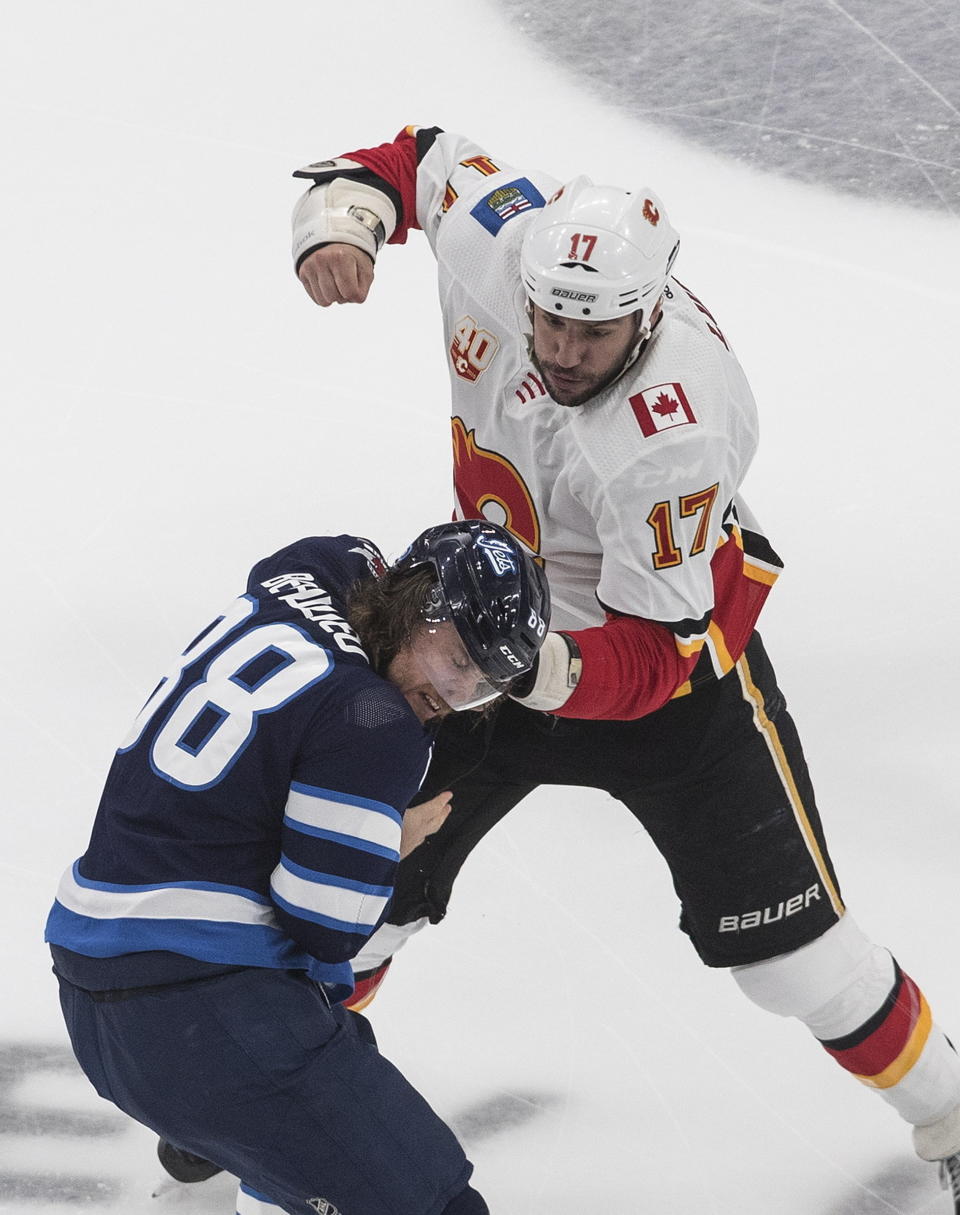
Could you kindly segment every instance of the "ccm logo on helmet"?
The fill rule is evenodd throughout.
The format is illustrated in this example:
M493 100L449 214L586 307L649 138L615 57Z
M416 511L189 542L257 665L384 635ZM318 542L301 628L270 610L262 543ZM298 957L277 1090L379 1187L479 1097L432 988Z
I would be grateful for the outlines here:
M499 650L518 671L523 671L527 669L526 664L516 656L510 648L505 644L501 644Z
M589 303L596 302L599 297L596 293L582 292L560 287L552 287L550 294L553 296L569 300L574 302Z

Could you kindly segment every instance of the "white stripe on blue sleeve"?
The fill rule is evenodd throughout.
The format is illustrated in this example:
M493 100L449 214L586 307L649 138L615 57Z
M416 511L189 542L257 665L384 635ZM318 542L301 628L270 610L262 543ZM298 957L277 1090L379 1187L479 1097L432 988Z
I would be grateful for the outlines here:
M392 892L392 887L374 886L341 877L305 869L284 857L271 875L271 890L279 906L290 914L340 931L369 933L382 917Z
M97 919L123 918L197 920L260 925L277 928L269 900L248 891L212 883L178 883L147 885L121 885L94 881L82 877L77 863L62 876L56 898L63 906L77 914Z
M382 802L348 796L337 792L294 782L291 787L286 806L285 823L288 827L396 860L399 855L402 816L396 809Z

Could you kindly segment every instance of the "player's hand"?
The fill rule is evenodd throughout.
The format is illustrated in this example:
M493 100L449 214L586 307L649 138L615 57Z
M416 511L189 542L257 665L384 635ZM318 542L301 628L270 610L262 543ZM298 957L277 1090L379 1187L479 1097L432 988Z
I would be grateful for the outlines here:
M404 814L400 847L400 859L405 858L429 836L441 828L452 808L452 792L446 791L428 801L407 809Z
M365 301L374 277L374 264L369 254L352 244L333 243L321 247L305 259L299 268L299 278L311 299L322 308L335 303L361 303Z

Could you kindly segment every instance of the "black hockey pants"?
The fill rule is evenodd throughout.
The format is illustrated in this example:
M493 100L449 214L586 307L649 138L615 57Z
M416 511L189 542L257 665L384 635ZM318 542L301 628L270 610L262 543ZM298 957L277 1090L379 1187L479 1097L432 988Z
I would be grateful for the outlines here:
M458 870L481 838L528 793L541 784L598 787L624 803L646 829L668 864L681 905L681 923L706 965L727 967L757 961L791 951L817 938L839 918L843 905L827 849L800 741L759 636L755 634L735 669L724 678L670 702L655 713L633 721L593 721L556 718L505 700L487 717L472 713L455 714L443 721L427 779L418 802L452 789L454 807L444 826L401 863L389 921L401 925L427 915L435 923L444 916Z

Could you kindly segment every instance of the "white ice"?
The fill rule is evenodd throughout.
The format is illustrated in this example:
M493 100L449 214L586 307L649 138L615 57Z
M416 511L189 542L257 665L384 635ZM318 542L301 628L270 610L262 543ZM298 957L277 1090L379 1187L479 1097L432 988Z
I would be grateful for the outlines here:
M67 1072L23 1065L24 1051L66 1047L41 929L60 872L83 848L112 751L168 660L236 592L253 560L300 535L354 530L391 551L450 509L447 393L430 254L421 236L385 253L367 306L319 312L292 276L286 238L298 164L389 138L410 121L462 130L513 163L619 182L648 180L665 197L684 239L677 272L714 311L746 366L760 403L764 438L746 493L788 566L763 617L763 630L803 736L849 906L923 986L942 1025L960 1035L957 793L958 436L960 228L956 222L754 175L600 106L536 56L489 4L282 4L36 0L4 6L1 34L0 365L3 387L3 856L4 994L0 1003L1 1215L56 1215L66 1210L230 1215L226 1179L149 1197L160 1178L151 1141ZM839 1069L801 1029L748 1006L725 973L705 970L676 928L677 904L662 862L627 812L603 795L558 788L533 795L480 848L462 878L448 920L409 945L373 1010L382 1046L460 1132L476 1165L476 1182L497 1214L813 1215L947 1214L932 1168L913 1159L907 1126ZM62 1176L89 1179L83 1195L57 1189ZM46 1176L34 1198L18 1197L29 1174Z

